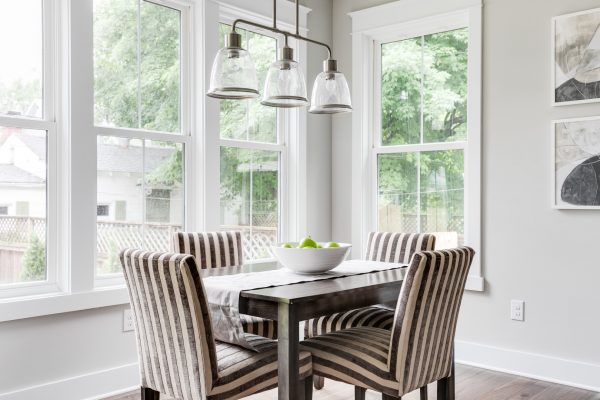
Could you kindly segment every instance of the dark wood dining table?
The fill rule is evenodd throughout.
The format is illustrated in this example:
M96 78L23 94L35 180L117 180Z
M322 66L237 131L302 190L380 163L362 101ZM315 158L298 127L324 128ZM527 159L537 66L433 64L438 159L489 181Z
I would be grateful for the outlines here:
M299 360L300 322L316 317L376 304L396 304L405 273L405 268L381 271L330 279L313 281L246 291L241 292L239 306L240 313L278 321L278 400L296 400L301 398L302 389L299 379ZM273 270L281 267L276 262L225 268L202 270L202 277Z

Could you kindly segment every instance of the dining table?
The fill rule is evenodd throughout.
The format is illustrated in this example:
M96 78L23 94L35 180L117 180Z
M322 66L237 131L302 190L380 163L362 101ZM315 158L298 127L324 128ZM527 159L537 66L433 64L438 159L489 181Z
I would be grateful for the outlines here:
M299 379L299 354L301 335L300 328L301 322L309 319L371 305L382 304L394 306L398 299L406 268L398 268L318 280L307 281L291 284L240 291L239 297L239 313L277 321L278 339L278 400L296 400L302 398L304 389ZM206 290L210 290L210 280L206 277L270 271L283 268L277 261L257 264L246 264L241 266L202 270L201 274ZM453 400L453 389L440 398ZM448 386L454 388L453 375Z

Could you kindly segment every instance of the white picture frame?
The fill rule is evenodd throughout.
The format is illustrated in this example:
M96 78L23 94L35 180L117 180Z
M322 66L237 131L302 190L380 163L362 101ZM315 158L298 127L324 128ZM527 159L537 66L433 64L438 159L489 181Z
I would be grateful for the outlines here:
M600 8L597 8L558 16L552 18L551 28L552 76L551 80L552 106L560 106L600 102L600 97L587 98L568 100L567 99L585 91L577 90L588 85L595 87L597 93L600 93L600 76L596 77L600 68ZM561 93L556 92L561 87ZM584 81L581 83L576 77ZM569 70L565 71L568 64ZM592 70L596 67L596 73Z
M579 210L600 210L600 194L594 204L577 204L582 197L576 192L587 185L581 183L582 172L575 170L585 168L589 173L592 163L586 162L595 157L600 160L600 116L553 120L551 124L552 178L551 185L552 191L551 204L554 209ZM596 179L596 189L600 192L600 173ZM600 162L598 163L598 171L600 171ZM590 192L586 191L588 198ZM591 182L588 177L587 182Z

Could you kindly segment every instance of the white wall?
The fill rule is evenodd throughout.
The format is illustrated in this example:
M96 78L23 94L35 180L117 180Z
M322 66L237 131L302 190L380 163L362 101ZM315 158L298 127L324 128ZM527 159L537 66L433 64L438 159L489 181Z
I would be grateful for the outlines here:
M331 124L331 116L325 115L315 115L308 113L307 132L307 234L311 234L315 240L327 241L338 238L332 238L331 223L332 202L331 155L332 147ZM332 40L332 0L306 0L301 3L312 9L308 16L309 38L330 44ZM324 47L309 45L308 51L307 87L309 99L315 78L322 70L322 61L327 58L327 53Z
M599 105L551 107L551 61L550 22L552 16L598 7L598 0L484 0L483 135L482 257L483 273L487 284L485 293L466 293L459 323L457 356L464 361L600 390L600 321L598 317L600 268L592 249L597 245L597 227L600 223L600 213L592 211L558 211L550 208L552 162L550 158L550 123L551 119L596 115L600 113ZM333 121L333 233L336 238L350 240L351 202L351 116L334 116ZM335 51L347 76L351 76L351 22L346 13L388 2L372 0L334 0L333 38ZM525 300L525 322L516 322L509 319L509 299Z

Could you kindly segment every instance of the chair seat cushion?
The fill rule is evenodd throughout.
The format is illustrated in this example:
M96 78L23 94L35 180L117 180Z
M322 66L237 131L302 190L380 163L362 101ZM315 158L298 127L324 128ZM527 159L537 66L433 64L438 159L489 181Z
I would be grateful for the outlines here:
M305 337L313 337L327 333L355 327L371 327L389 330L393 329L394 311L380 306L370 306L362 308L351 310L311 319L306 322Z
M262 336L271 339L277 339L277 322L272 320L265 319L258 317L248 315L240 314L242 325L244 332L247 333Z
M245 339L259 351L252 351L229 343L216 342L216 348L218 377L214 384L212 389L207 397L208 400L214 400L237 399L277 387L277 342L257 335L248 334ZM304 379L312 375L311 362L311 354L307 351L301 350L299 359L300 371L300 378Z
M302 344L304 349L312 352L313 374L359 386L369 388L380 392L397 396L399 392L399 384L390 372L387 365L391 335L390 330L368 327L356 327L326 334L305 340Z

